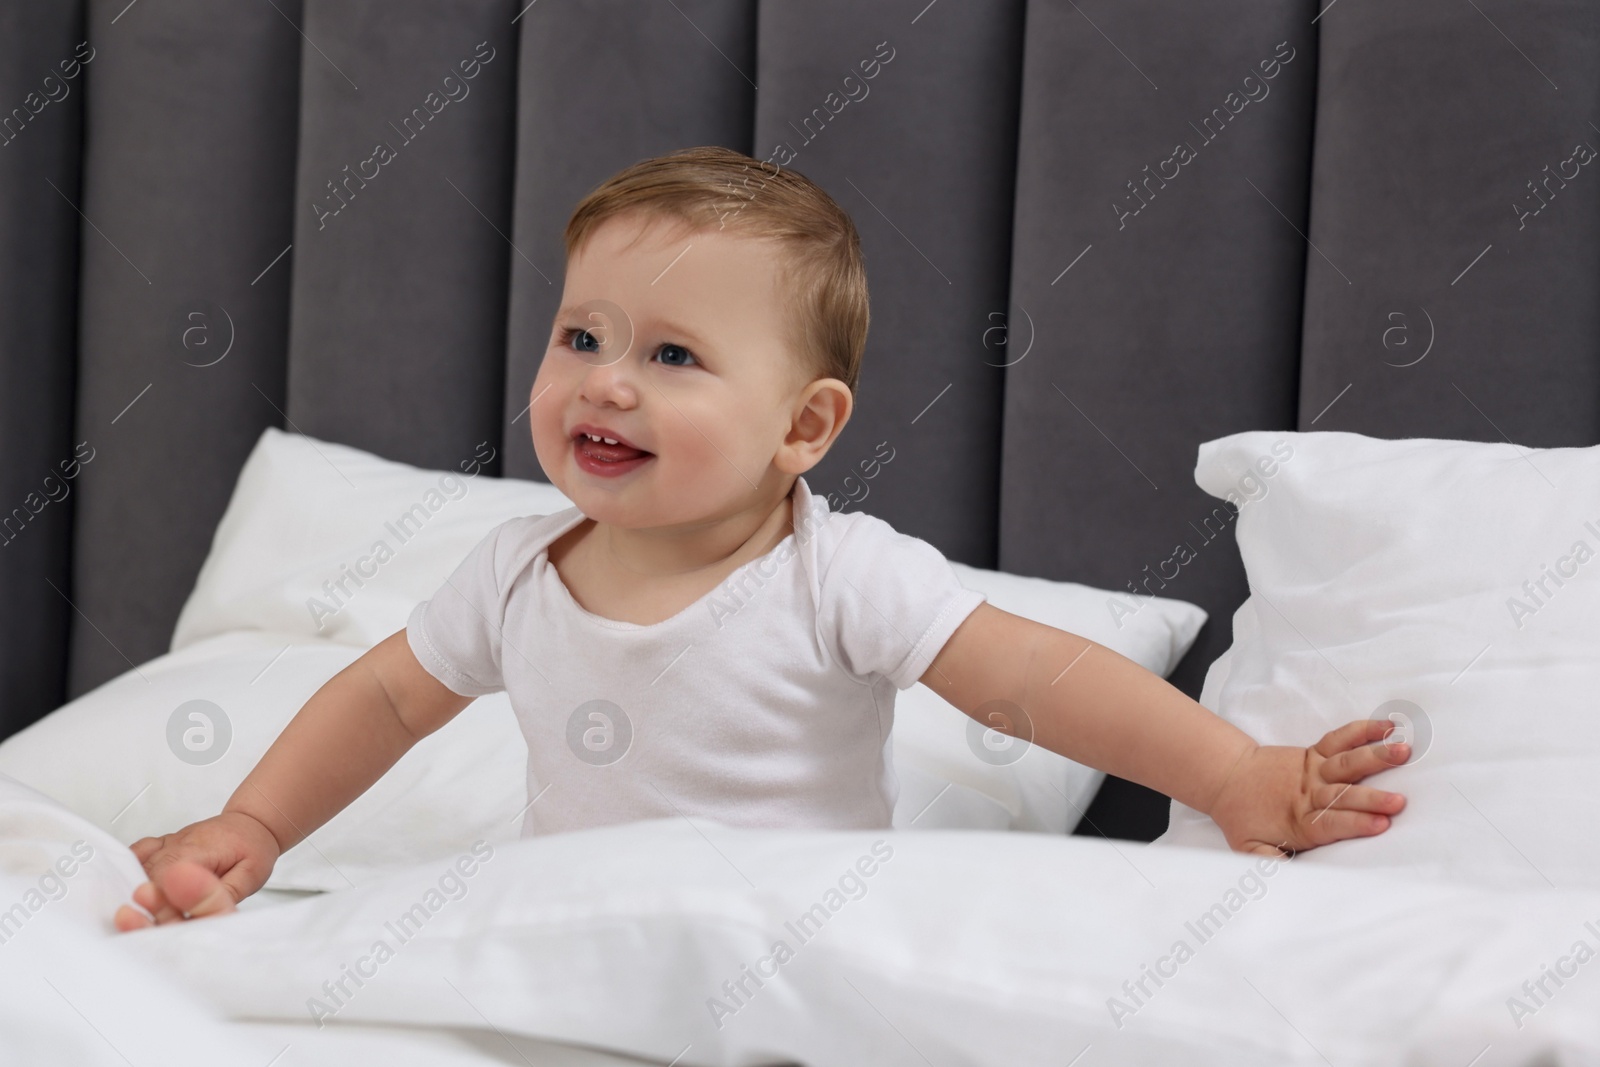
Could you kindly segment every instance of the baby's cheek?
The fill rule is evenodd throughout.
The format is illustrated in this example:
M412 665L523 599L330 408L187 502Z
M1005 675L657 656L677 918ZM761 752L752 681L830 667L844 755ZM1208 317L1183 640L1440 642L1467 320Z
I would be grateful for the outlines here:
M717 450L725 446L726 431L718 429L712 421L696 419L697 428L684 424L682 419L674 416L675 431L659 440L658 453L668 474L676 480L696 484L719 480L724 472L733 473L727 462Z
M568 445L561 424L559 409L554 405L545 406L552 394L548 392L530 408L528 419L533 446L541 467L548 472L565 457L561 453Z
M760 481L762 467L743 428L723 414L686 412L681 417L675 412L670 417L673 423L671 435L663 435L658 446L664 473L675 485L725 496L735 485L748 490L750 483Z

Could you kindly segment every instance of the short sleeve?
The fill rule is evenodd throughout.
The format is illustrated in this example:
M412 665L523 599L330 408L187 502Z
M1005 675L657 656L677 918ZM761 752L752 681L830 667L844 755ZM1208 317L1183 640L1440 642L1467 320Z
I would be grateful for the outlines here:
M430 674L452 691L463 696L480 696L504 690L501 660L504 602L500 561L506 558L511 522L495 527L471 550L431 599L415 605L406 625L407 640L416 658Z
M956 629L986 598L984 593L963 587L946 558L929 542L898 532L883 520L859 512L823 565L820 594L821 633L837 663L858 677L884 676L902 691L917 682Z

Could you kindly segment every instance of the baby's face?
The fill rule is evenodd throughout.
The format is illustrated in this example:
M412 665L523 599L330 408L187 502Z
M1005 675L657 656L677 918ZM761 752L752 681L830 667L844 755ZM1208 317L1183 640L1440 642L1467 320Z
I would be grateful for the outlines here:
M806 383L790 341L778 295L776 242L713 229L692 232L679 222L635 216L618 216L602 224L568 264L562 302L531 393L530 422L535 451L546 476L591 519L627 528L692 524L726 516L779 494L788 476L772 463L788 432L797 399ZM610 447L578 433L582 425L623 443Z

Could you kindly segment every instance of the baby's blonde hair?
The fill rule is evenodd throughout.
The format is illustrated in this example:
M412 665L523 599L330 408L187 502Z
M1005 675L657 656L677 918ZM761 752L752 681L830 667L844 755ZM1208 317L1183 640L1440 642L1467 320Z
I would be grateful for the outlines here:
M791 334L812 378L835 377L855 392L870 320L866 273L858 234L849 215L821 188L801 174L723 147L702 145L643 160L611 176L578 203L563 235L569 260L603 221L637 210L679 220L698 230L713 227L780 241L786 253L778 274L791 322Z

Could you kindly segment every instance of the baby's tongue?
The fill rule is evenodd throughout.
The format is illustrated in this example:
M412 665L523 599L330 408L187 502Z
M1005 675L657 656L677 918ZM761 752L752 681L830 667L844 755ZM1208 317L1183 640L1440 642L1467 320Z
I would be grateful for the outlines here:
M651 454L621 443L614 445L592 440L586 436L579 439L579 446L587 455L605 462L619 462L638 458Z

